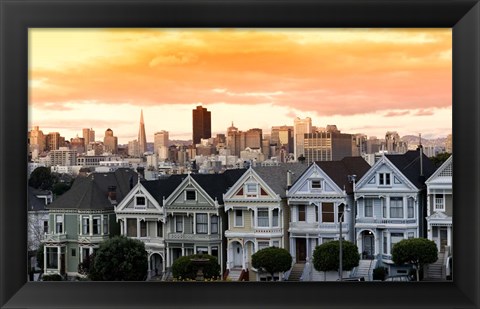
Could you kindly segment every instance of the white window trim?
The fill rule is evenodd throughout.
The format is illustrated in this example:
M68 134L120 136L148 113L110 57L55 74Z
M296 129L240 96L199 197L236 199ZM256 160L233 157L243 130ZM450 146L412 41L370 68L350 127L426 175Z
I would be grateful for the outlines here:
M380 172L378 173L377 174L377 183L379 187L392 187L392 177L393 177L392 173L386 172ZM380 182L380 175L383 175L384 179L384 183L386 181L386 177L387 173L389 176L389 182L387 185L386 183L382 184Z
M139 210L146 210L148 202L146 196L143 194L136 194L134 200L134 209ZM139 197L143 197L145 200L145 204L143 205L137 204L137 198Z
M433 195L434 205L434 211L445 211L446 209L446 204L445 206L446 200L446 195L444 194L437 193ZM437 205L437 199L436 195L442 195L442 208L438 208Z
M315 179L310 179L309 184L310 191L319 191L323 190L324 184L323 180L321 179L313 178ZM320 186L320 188L314 188L313 186L313 182L319 182Z
M65 215L63 214L55 214L54 221L55 219L54 234L64 234L65 232ZM62 228L60 232L57 232L57 223L61 223L62 224ZM61 222L59 221L57 221L57 219L60 215L61 217Z
M196 190L188 189L184 191L185 193L184 198L186 202L190 202L197 201L197 192ZM195 196L195 199L187 199L187 192L194 192Z
M175 216L175 221L174 219L175 227L175 233L184 233L185 228L184 224L185 226L185 221L183 216ZM178 231L177 229L177 225L179 220L183 221L182 222L182 231Z
M370 198L366 198L362 200L364 201L363 205L363 217L366 218L373 218L374 216L374 199ZM371 201L371 216L367 216L366 207L367 203L366 202L367 200Z
M244 186L245 197L250 198L254 198L258 197L259 193L259 187L258 183L252 182L246 182ZM249 186L255 186L255 191L251 191L247 188L249 188Z
M234 227L244 227L245 223L244 224L245 215L243 210L241 209L234 209L233 218L234 221L233 224ZM237 211L241 211L242 215L241 216L241 225L238 225L237 222Z

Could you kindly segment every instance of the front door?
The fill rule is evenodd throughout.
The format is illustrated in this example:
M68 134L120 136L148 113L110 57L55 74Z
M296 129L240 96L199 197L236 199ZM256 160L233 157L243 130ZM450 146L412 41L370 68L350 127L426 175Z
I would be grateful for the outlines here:
M363 236L363 251L362 258L365 259L373 259L374 253L374 239L373 235L368 234Z
M306 239L304 238L296 238L296 258L297 262L305 262L306 260Z
M443 252L444 252L445 248L446 245L447 247L447 228L440 228L439 232L440 236L440 251Z
M233 259L234 267L242 267L242 262L243 250L241 246L238 242L234 242L232 245L233 253Z

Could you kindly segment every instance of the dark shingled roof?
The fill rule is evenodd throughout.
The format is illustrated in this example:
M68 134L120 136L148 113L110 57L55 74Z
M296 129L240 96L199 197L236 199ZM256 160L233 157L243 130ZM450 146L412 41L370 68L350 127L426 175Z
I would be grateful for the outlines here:
M309 165L305 164L297 163L281 163L277 166L261 166L253 167L254 171L260 176L275 193L279 194L281 198L286 198L287 182L287 173L289 170L293 172L291 180L291 184L295 183L296 180L302 175Z
M41 195L48 195L52 193L49 191L45 191L33 188L33 187L28 186L28 194L27 199L28 207L28 211L39 211L46 210L45 198L39 198L36 196Z
M349 182L348 175L356 175L356 182L372 167L361 157L346 157L339 161L316 161L315 163L335 182L340 189L345 188L346 193L353 193L353 183Z
M234 169L230 170L226 170L224 173L218 174L189 174L205 191L213 200L217 200L219 204L223 204L223 194L227 192L230 187L241 177L246 170L244 169ZM145 188L157 201L161 205L163 205L163 198L168 198L188 175L186 174L179 175L172 175L166 178L150 181L142 181L141 183Z
M426 155L422 153L423 177L420 177L420 158L418 150L410 150L403 154L397 154L385 155L389 161L390 161L419 189L423 187L425 180L429 178L436 170L436 168L433 163Z
M116 200L118 204L130 191L132 185L134 186L138 180L138 174L133 170L126 168L118 168L115 172L99 173L93 173L86 177L77 177L74 182L72 188L58 198L47 207L49 209L67 209L90 210L104 210L113 209L113 206L108 197L109 186L116 186Z

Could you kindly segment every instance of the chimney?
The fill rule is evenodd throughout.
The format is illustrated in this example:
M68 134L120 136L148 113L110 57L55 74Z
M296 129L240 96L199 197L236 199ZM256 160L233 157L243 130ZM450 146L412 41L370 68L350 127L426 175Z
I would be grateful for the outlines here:
M287 173L287 189L291 189L290 188L292 185L292 176L293 172L290 170L288 170Z
M109 186L108 189L108 198L112 201L116 201L116 186Z

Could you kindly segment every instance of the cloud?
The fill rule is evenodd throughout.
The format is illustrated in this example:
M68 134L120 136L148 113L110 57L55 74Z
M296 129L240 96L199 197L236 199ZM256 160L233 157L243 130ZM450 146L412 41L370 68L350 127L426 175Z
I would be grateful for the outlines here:
M430 109L424 110L426 109L423 109L416 111L414 115L415 116L430 116L434 115L434 111Z
M391 117L404 116L410 114L410 111L391 111L384 115L386 117Z

